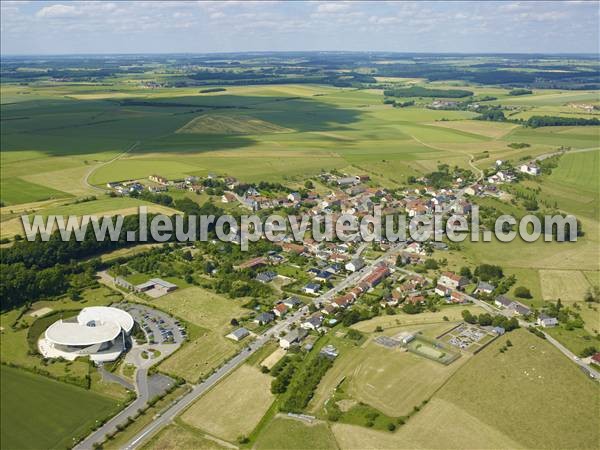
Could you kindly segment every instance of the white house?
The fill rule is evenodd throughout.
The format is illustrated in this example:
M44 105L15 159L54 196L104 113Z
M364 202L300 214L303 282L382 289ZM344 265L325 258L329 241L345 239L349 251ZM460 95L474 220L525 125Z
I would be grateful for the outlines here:
M301 341L306 336L308 332L303 329L294 329L285 335L284 337L280 338L279 343L280 347L284 349L288 349L292 345Z
M354 258L356 259L353 259L345 265L345 269L351 272L355 272L361 270L365 265L364 261L363 260L359 258Z
M537 323L538 325L544 327L544 328L553 327L557 325L558 325L558 320L543 313L542 313L538 316Z
M520 166L520 171L527 174L535 176L538 176L541 172L540 168L536 165L532 163L528 163Z

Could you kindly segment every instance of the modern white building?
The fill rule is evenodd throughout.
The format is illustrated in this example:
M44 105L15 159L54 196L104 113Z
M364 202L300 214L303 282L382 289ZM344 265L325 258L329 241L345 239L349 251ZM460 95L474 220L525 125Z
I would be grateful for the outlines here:
M38 347L43 356L49 358L63 358L71 361L80 356L89 356L93 362L108 362L117 359L126 347L126 339L133 329L134 321L130 314L118 308L97 306L99 307L87 307L80 311L76 317L58 320L48 327L43 336L38 342Z

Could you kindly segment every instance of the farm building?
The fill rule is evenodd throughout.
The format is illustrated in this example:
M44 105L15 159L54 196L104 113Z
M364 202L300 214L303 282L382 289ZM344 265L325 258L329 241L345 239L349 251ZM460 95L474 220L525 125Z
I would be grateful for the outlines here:
M240 341L246 337L250 334L248 330L242 327L235 330L228 334L226 337L232 340L236 341Z

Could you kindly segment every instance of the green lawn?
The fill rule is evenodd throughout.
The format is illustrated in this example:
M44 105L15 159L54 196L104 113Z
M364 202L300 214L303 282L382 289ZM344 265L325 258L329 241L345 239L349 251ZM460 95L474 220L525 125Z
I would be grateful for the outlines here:
M1 447L7 449L50 449L70 447L75 436L80 437L88 433L96 420L106 417L119 407L116 401L89 391L68 384L62 383L18 369L8 367L3 365L0 369L1 379L1 405L2 411L1 434L2 438Z

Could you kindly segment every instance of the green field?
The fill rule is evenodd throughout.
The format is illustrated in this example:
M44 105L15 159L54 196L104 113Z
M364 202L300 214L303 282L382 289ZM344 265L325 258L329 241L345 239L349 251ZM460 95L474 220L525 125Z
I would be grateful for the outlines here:
M428 449L435 448L539 448L596 448L599 437L597 412L600 405L596 386L573 364L548 343L523 330L517 330L491 344L483 351L473 357L449 378L428 403L394 433L370 430L354 425L337 423L331 427L341 449L383 448L387 449L410 448ZM503 353L499 352L509 338L513 345ZM408 394L414 387L413 381L404 384Z
M475 357L444 386L436 396L441 399L452 403L522 445L531 448L596 448L600 438L597 413L600 406L597 387L572 363L550 344L523 330L517 330L505 338L496 341ZM504 354L498 351L509 338L513 345ZM510 414L502 413L510 410Z
M2 448L11 449L58 449L72 446L74 437L81 437L87 434L98 419L104 418L118 409L116 401L89 391L24 371L1 365L0 369L1 377L1 404L3 412L1 426Z
M55 197L62 192L80 195L89 191L82 180L91 169L90 182L102 186L110 180L143 179L157 171L164 176L205 175L210 172L235 176L244 181L299 181L324 169L365 170L383 185L394 186L405 181L406 176L434 169L439 160L466 167L471 153L489 152L489 158L481 162L484 166L498 158L516 157L525 153L508 148L506 143L518 141L532 144L527 154L540 154L562 144L577 148L597 147L597 135L582 127L532 130L509 124L489 123L470 120L477 115L473 112L432 110L419 106L397 109L381 104L381 90L351 90L315 85L244 86L228 88L226 92L202 94L187 87L147 92L122 83L119 93L99 86L30 86L12 103L3 105L3 116L20 120L7 120L2 133L3 186L8 186L5 203L14 204ZM546 101L570 101L574 93L551 93ZM502 102L540 102L544 95L525 98L502 98ZM99 165L131 147L136 142L140 142L133 151L103 167ZM500 90L486 89L481 92L499 95ZM10 86L2 86L3 91L11 92ZM590 94L576 94L587 99ZM18 183L28 183L17 190Z
M191 325L189 340L183 347L160 364L160 368L167 372L180 376L192 382L196 381L207 374L237 352L240 345L224 337L234 328L230 324L231 319L241 317L245 312L237 300L231 300L197 286L178 290L161 298L147 301L149 305L158 307L165 310L175 316L183 319Z
M278 450L283 448L297 450L317 449L322 450L337 449L338 446L334 437L326 423L314 423L309 425L297 420L290 419L283 417L277 417L270 421L263 432L256 441L255 448L259 450Z

